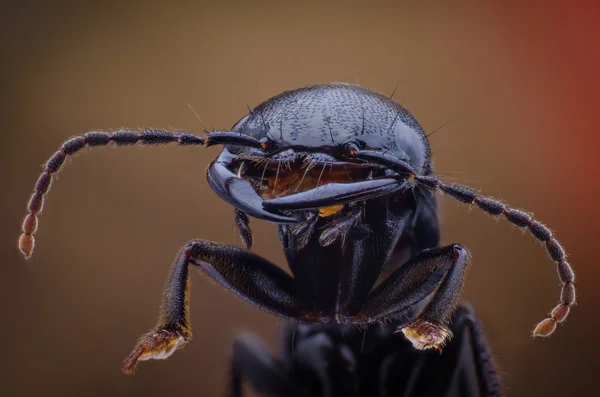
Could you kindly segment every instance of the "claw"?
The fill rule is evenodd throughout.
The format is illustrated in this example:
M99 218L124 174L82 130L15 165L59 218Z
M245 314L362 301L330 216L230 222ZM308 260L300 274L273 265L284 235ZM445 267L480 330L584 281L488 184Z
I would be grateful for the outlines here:
M263 207L263 200L256 192L249 182L239 177L228 169L222 162L213 162L207 172L207 178L210 186L222 199L247 214L256 218L278 223L296 223L297 219L280 214L276 211L269 211Z
M263 207L268 210L302 210L326 207L370 199L386 195L395 192L404 188L407 184L406 182L397 180L392 178L383 178L351 183L331 183L317 187L307 191L267 200L263 202Z

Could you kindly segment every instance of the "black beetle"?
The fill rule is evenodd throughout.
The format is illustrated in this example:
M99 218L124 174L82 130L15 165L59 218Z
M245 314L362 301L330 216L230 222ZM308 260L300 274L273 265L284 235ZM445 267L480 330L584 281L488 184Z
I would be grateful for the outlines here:
M566 317L575 300L574 276L563 249L549 229L524 212L510 208L495 199L481 196L469 188L443 182L433 173L429 144L423 129L411 114L392 99L357 86L337 83L311 86L282 93L261 104L235 124L231 131L213 131L201 137L192 134L151 129L88 133L68 140L47 162L30 201L18 246L27 258L32 254L37 220L54 174L59 171L66 158L84 148L112 144L122 146L138 144L225 145L223 150L207 171L208 183L218 195L236 208L236 222L247 249L251 246L252 236L247 215L277 223L280 238L292 276L260 257L240 248L199 240L190 241L179 252L166 284L158 326L143 337L125 362L124 372L132 373L138 360L165 358L190 339L188 264L192 264L246 301L287 319L309 323L371 324L391 320L398 321L397 327L417 349L441 348L451 335L447 325L457 303L469 257L467 250L457 243L440 248L435 192L442 192L464 203L476 206L492 216L502 216L519 228L526 229L545 246L551 258L557 265L562 287L560 302L532 333L536 336L549 336ZM385 274L385 278L374 288L375 283Z
M283 332L282 357L276 358L269 355L253 335L244 332L235 339L232 347L231 368L229 380L229 396L234 397L243 397L243 381L246 380L259 395L267 397L387 397L395 396L412 397L497 397L503 395L494 361L480 326L472 309L467 305L459 305L453 315L450 328L454 336L444 348L443 355L433 351L416 351L405 338L399 338L394 334L395 324L377 325L363 331L353 325L321 325L289 324Z

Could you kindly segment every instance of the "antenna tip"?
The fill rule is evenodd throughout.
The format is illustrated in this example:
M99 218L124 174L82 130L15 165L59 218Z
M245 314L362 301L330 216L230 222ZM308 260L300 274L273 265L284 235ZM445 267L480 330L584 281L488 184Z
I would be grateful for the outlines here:
M536 327L533 332L533 336L536 337L547 337L549 336L555 331L557 324L555 320L551 318L547 318L543 320L536 326Z
M35 244L35 240L33 236L29 234L23 233L20 237L18 242L18 246L20 250L27 260L28 259L32 256Z

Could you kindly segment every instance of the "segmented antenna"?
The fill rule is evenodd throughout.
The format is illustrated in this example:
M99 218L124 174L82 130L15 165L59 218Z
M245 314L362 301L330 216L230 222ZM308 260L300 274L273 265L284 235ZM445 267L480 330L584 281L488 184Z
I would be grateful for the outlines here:
M502 216L514 225L527 231L539 241L544 244L551 259L556 263L559 277L562 287L559 304L551 311L550 316L539 322L533 331L533 336L545 337L549 336L555 331L557 324L563 322L568 315L571 307L575 302L574 273L566 258L565 250L546 226L536 220L529 214L520 210L514 209L493 198L481 196L471 189L460 185L452 184L445 184L435 177L413 175L414 179L421 184L431 189L440 191L463 203L476 206L488 214L497 217Z
M119 146L125 146L138 144L147 145L162 145L172 143L177 143L181 145L198 145L207 146L211 133L206 137L200 137L192 134L176 132L172 133L162 130L150 129L136 130L122 129L114 132L91 131L81 136L75 137L65 142L61 147L46 163L43 172L38 179L28 205L28 213L23 222L21 235L18 242L18 247L26 258L30 258L33 252L35 244L34 235L38 228L38 215L42 212L45 196L49 191L53 177L62 167L67 157L72 155L87 147L105 146L111 144Z

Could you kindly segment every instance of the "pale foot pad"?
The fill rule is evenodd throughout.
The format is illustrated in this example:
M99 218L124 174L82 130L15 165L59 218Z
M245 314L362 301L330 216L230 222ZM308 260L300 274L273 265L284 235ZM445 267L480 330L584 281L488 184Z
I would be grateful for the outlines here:
M192 335L186 330L180 327L171 329L164 329L154 330L147 334L141 337L136 347L124 361L123 371L127 374L133 374L137 365L138 361L143 361L151 359L166 359L178 349L188 342Z
M450 330L444 327L426 321L418 320L417 321L401 329L402 332L415 348L419 350L435 349L441 352L443 345L453 336Z

